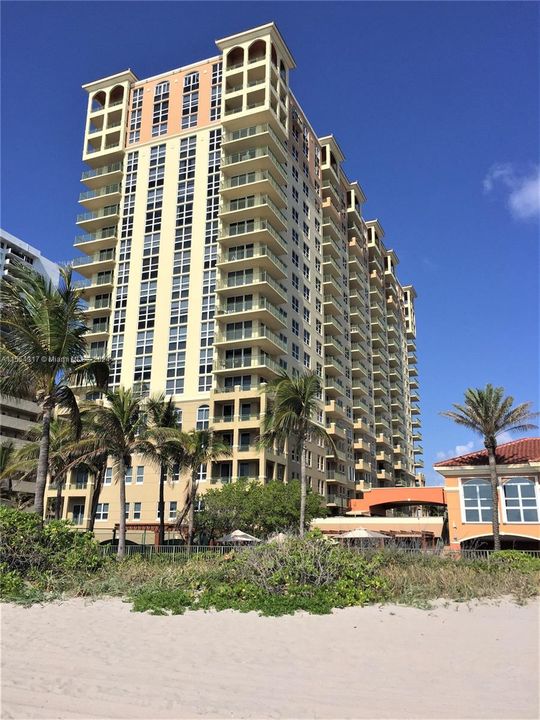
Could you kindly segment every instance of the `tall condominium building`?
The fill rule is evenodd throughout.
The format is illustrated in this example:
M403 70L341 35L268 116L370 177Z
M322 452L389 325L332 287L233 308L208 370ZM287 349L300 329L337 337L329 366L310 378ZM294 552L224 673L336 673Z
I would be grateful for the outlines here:
M380 222L362 219L363 190L342 171L343 154L333 135L318 137L290 88L289 75L295 62L274 23L218 40L218 56L140 81L130 70L84 85L89 97L82 158L89 168L83 172L82 213L76 220L83 233L74 244L84 255L75 261L76 269L87 278L84 282L90 328L90 354L108 353L113 360L112 386L134 387L142 396L164 393L174 398L185 429L212 427L233 453L200 469L201 489L243 478L286 480L300 475L297 450L260 449L256 442L269 400L260 387L281 373L316 372L324 382L315 419L329 431L337 447L335 455L315 439L307 445L306 458L310 485L325 498L331 512L346 512L348 500L365 487L416 483L415 440L419 440L414 347L414 288L401 286L396 276L397 256L384 245ZM130 522L156 522L157 469L137 458L129 475L127 516ZM84 524L88 513L91 482L84 474L70 484L64 514ZM110 484L110 473L99 504L97 527L118 518L117 491ZM183 500L181 479L167 487L167 517L173 520Z
M10 275L15 261L29 267L51 281L52 285L57 285L59 277L59 268L57 264L43 256L40 251L4 230L0 228L0 281ZM6 395L0 395L0 444L11 443L14 447L18 447L26 442L24 438L28 431L35 427L39 414L39 409L37 404L31 401ZM12 490L19 492L34 492L34 486L32 482L13 481Z

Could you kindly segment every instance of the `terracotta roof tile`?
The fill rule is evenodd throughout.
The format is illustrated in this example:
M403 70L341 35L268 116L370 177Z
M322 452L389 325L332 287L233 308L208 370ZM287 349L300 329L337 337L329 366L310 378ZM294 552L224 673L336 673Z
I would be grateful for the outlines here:
M524 438L503 444L497 447L496 452L496 458L497 464L504 465L527 463L535 461L540 461L540 438ZM434 464L434 467L479 466L484 465L488 465L488 451L482 450L441 461Z

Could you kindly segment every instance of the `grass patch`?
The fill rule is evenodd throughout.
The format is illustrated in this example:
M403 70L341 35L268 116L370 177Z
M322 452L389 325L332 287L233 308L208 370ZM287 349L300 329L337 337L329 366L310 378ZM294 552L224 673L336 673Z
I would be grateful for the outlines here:
M292 537L279 544L267 544L222 555L204 554L181 559L165 556L151 559L135 556L120 562L112 558L101 558L95 541L87 534L80 533L65 523L42 529L26 516L19 525L13 516L0 515L0 530L8 533L0 557L0 592L2 600L27 604L71 597L116 597L131 601L133 610L161 614L182 614L186 609L255 611L265 615L290 614L300 610L318 614L329 613L335 608L385 602L426 607L434 600L465 601L511 597L518 603L525 603L539 593L540 559L514 552L493 553L489 561L458 560L431 555L386 551L363 554L332 544L318 534L309 534L303 539Z

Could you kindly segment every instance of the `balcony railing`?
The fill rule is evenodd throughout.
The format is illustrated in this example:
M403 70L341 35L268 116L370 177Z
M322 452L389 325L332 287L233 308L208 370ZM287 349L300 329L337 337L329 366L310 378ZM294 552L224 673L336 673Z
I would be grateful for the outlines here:
M260 297L258 302L241 302L220 306L218 306L216 316L234 314L242 312L256 311L265 309L283 323L286 323L286 314L282 313L269 301L264 297Z
M260 170L260 171L241 174L222 181L221 185L222 189L229 189L262 181L268 181L281 196L285 200L287 200L287 196L283 189L266 170Z
M214 341L217 343L238 340L246 340L269 339L281 348L285 352L287 348L287 343L276 334L266 327L261 327L259 328L247 329L227 330L222 333L216 333Z
M221 369L246 369L256 367L266 367L278 373L282 370L282 367L268 356L262 355L255 355L255 356L227 358L218 362L218 367Z
M223 164L224 166L228 166L262 157L269 157L275 167L279 170L285 181L287 180L287 173L285 168L281 162L277 158L269 147L265 146L260 148L253 148L229 155L224 157Z
M256 208L267 204L274 212L277 216L281 218L284 223L287 223L287 218L281 209L277 207L270 197L266 195L257 195L250 197L242 198L223 203L220 207L221 213L232 212L249 208Z
M119 212L119 205L115 205L110 207L104 208L96 211L83 213L77 215L77 222L87 221L118 214Z
M226 252L222 253L218 256L218 263L233 262L235 261L259 257L269 257L285 274L287 271L287 265L265 245L255 245L254 247L248 248L236 248L230 249Z
M228 231L225 231L220 234L219 238L230 238L264 230L268 231L270 235L274 238L283 249L284 254L286 251L286 239L281 236L275 229L269 221L263 219L251 221L244 226L236 227L237 226L229 226ZM234 231L230 231L234 227Z
M82 201L114 193L118 193L121 189L121 185L118 183L112 184L102 188L81 193L79 197L79 201Z
M109 250L109 251L99 252L92 255L83 256L75 258L72 262L73 267L95 263L104 262L115 258L115 250Z
M224 133L222 143L230 142L265 133L268 133L277 144L288 154L287 149L283 143L278 137L270 125L265 123Z
M100 176L105 174L109 174L115 172L119 172L123 170L123 162L117 162L86 171L83 172L81 176L81 180L85 180L91 178Z

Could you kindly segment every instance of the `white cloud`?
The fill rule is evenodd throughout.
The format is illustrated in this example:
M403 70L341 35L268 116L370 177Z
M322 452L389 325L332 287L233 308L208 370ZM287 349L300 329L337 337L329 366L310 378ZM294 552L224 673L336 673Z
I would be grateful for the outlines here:
M474 441L469 441L468 443L461 445L457 445L452 449L445 451L438 451L436 454L436 460L443 460L465 454L469 453L473 451L475 447Z
M511 163L493 165L486 175L483 181L484 194L491 194L498 186L503 188L506 195L506 203L514 219L525 220L540 216L540 167L538 166L528 173L518 172Z

